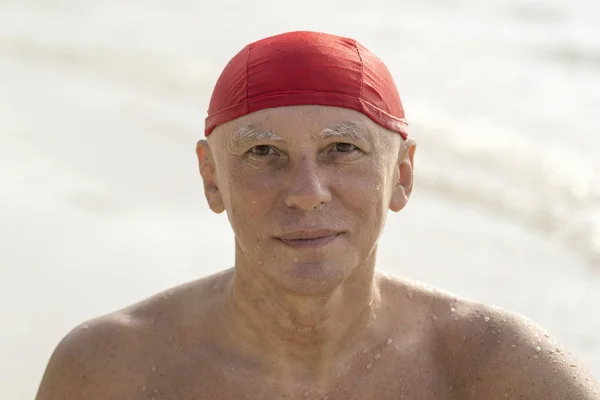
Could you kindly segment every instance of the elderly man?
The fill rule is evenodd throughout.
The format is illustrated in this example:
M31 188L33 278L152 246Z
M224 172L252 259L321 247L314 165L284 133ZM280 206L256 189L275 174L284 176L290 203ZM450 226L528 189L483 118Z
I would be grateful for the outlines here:
M415 141L408 137L402 104L390 73L377 57L355 40L314 32L292 32L263 39L244 48L226 66L214 89L204 130L208 140L198 142L197 153L208 206L216 213L226 212L235 235L235 266L218 274L167 291L142 302L77 327L59 344L49 363L38 393L37 400L156 399L467 399L480 400L503 399L598 399L594 382L546 333L521 317L376 271L377 244L389 209L397 213L407 205L413 186Z

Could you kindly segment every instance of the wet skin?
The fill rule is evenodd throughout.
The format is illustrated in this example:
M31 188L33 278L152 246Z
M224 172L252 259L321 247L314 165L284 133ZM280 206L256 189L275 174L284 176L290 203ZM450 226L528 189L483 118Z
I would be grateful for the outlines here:
M407 280L382 274L376 268L377 243L389 212L398 212L406 206L413 188L415 142L379 127L359 112L334 107L298 106L258 111L216 128L207 141L199 142L197 152L206 197L211 211L226 213L235 235L235 266L220 273L172 289L114 313L87 322L71 331L53 352L36 399L298 399L597 399L592 378L547 333L522 317Z

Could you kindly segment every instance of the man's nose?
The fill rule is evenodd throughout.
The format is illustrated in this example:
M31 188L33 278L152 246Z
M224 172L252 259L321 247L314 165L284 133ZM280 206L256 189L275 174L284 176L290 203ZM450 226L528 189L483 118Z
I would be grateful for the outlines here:
M289 187L285 196L285 202L287 206L307 211L311 211L317 209L318 207L331 201L331 194L328 187L329 184L323 176L323 171L321 171L316 161L304 159L293 169L289 183Z

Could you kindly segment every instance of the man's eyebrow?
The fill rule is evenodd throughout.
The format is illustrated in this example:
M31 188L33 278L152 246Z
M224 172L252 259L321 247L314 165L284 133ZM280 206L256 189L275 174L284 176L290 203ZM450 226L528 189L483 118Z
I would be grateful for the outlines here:
M365 127L361 124L355 122L348 121L326 128L321 132L313 137L317 140L323 140L333 138L347 139L360 140L367 140L368 138Z
M276 142L285 143L284 139L277 135L271 130L264 130L253 124L247 124L239 127L229 138L229 146L238 147L246 146L258 142ZM326 128L319 133L312 136L315 141L320 141L335 138L339 139L362 140L368 140L367 130L362 124L350 121L346 121Z
M284 142L284 139L280 137L274 133L270 130L263 130L255 125L251 124L241 125L229 138L230 145L239 146L247 145L252 143L264 141L271 142Z

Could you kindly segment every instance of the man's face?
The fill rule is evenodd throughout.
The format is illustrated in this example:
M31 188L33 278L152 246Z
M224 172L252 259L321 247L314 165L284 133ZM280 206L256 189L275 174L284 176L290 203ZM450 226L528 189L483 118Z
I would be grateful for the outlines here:
M384 130L362 114L345 108L317 106L293 106L262 110L242 117L218 127L211 135L208 142L199 142L198 152L207 198L214 212L226 211L236 237L236 265L252 268L257 272L296 293L316 293L332 289L363 266L374 265L376 245L384 226L388 208L398 212L406 203L412 187L413 141L403 141L398 134Z

